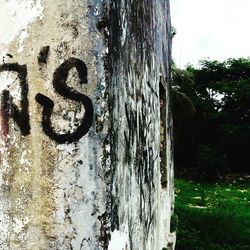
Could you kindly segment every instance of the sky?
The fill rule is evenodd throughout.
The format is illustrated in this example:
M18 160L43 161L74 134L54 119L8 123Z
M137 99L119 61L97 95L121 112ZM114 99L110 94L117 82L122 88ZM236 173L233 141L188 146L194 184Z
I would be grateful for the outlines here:
M198 65L199 60L203 59L220 60L224 60L229 58L250 57L250 0L170 0L171 16L171 22L177 33L173 39L172 55L177 67L184 68L189 62L195 66Z

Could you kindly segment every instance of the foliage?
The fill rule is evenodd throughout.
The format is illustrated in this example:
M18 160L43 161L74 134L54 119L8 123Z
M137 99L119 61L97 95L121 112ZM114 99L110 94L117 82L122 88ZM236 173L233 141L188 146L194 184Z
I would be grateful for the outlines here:
M223 180L215 185L207 184L201 184L178 179L180 180L176 180L176 193L175 212L178 215L179 219L177 235L177 243L176 250L216 250L214 249L223 250L244 250L249 249L250 243L249 234L250 236L250 195L249 178L245 183L241 184L237 182L233 184L229 184Z
M238 58L240 59L229 59L223 62L204 60L200 62L201 68L195 68L189 64L186 70L173 70L173 75L174 89L186 96L193 105L195 113L190 115L191 119L186 118L190 113L185 111L181 111L179 107L190 110L190 104L183 102L181 107L179 97L179 102L173 101L174 122L180 135L177 139L175 157L177 168L186 168L193 164L194 169L199 169L203 173L221 173L226 171L241 172L250 172L248 161L248 153L250 145L250 59ZM180 112L184 116L180 118Z
M171 67L172 73L172 85L171 92L172 106L174 125L174 135L175 147L177 151L182 144L187 133L191 129L190 125L191 119L195 116L196 110L192 101L193 90L194 82L192 77L187 70L178 69L173 63Z

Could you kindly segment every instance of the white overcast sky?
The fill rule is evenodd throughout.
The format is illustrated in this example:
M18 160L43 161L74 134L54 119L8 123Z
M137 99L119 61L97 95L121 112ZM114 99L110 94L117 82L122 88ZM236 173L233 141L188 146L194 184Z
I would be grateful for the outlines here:
M242 57L250 57L250 0L170 0L171 10L171 18L172 26L176 28L177 33L173 40L173 49L172 53L174 60L178 67L183 67L189 63L197 66L198 61L201 59L207 58L219 60L223 60L231 57L235 58Z

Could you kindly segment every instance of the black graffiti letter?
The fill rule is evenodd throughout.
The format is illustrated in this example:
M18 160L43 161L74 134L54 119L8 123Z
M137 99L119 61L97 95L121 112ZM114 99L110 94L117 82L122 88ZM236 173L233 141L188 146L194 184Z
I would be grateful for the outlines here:
M36 101L43 106L42 119L42 123L43 131L52 139L59 143L70 143L78 140L88 132L93 120L93 106L92 102L89 97L76 91L72 87L67 86L66 82L68 77L69 72L72 68L76 68L81 84L87 84L87 68L84 62L78 59L74 58L70 58L59 66L54 73L53 78L53 86L57 93L66 98L79 102L83 104L85 109L84 117L82 119L81 123L74 132L70 133L70 132L63 134L59 134L54 131L51 121L51 117L54 105L54 102L49 98L39 93L36 96Z
M14 104L13 103L13 98L10 94L9 90L5 90L2 92L1 103L1 108L4 112L4 117L5 115L6 122L8 122L9 118L12 117L19 127L21 131L22 135L26 136L26 135L30 134L30 125L28 107L28 92L27 71L27 66L25 65L20 65L16 63L12 63L14 64L6 64L0 65L0 73L5 71L16 72L17 72L17 76L20 81L21 92L20 111L19 108Z

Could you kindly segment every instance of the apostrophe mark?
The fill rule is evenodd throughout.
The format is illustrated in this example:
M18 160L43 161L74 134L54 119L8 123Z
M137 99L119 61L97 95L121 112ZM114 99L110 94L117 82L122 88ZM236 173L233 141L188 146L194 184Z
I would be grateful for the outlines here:
M46 64L47 62L49 51L50 47L49 46L46 46L42 47L38 56L38 63L41 64Z

